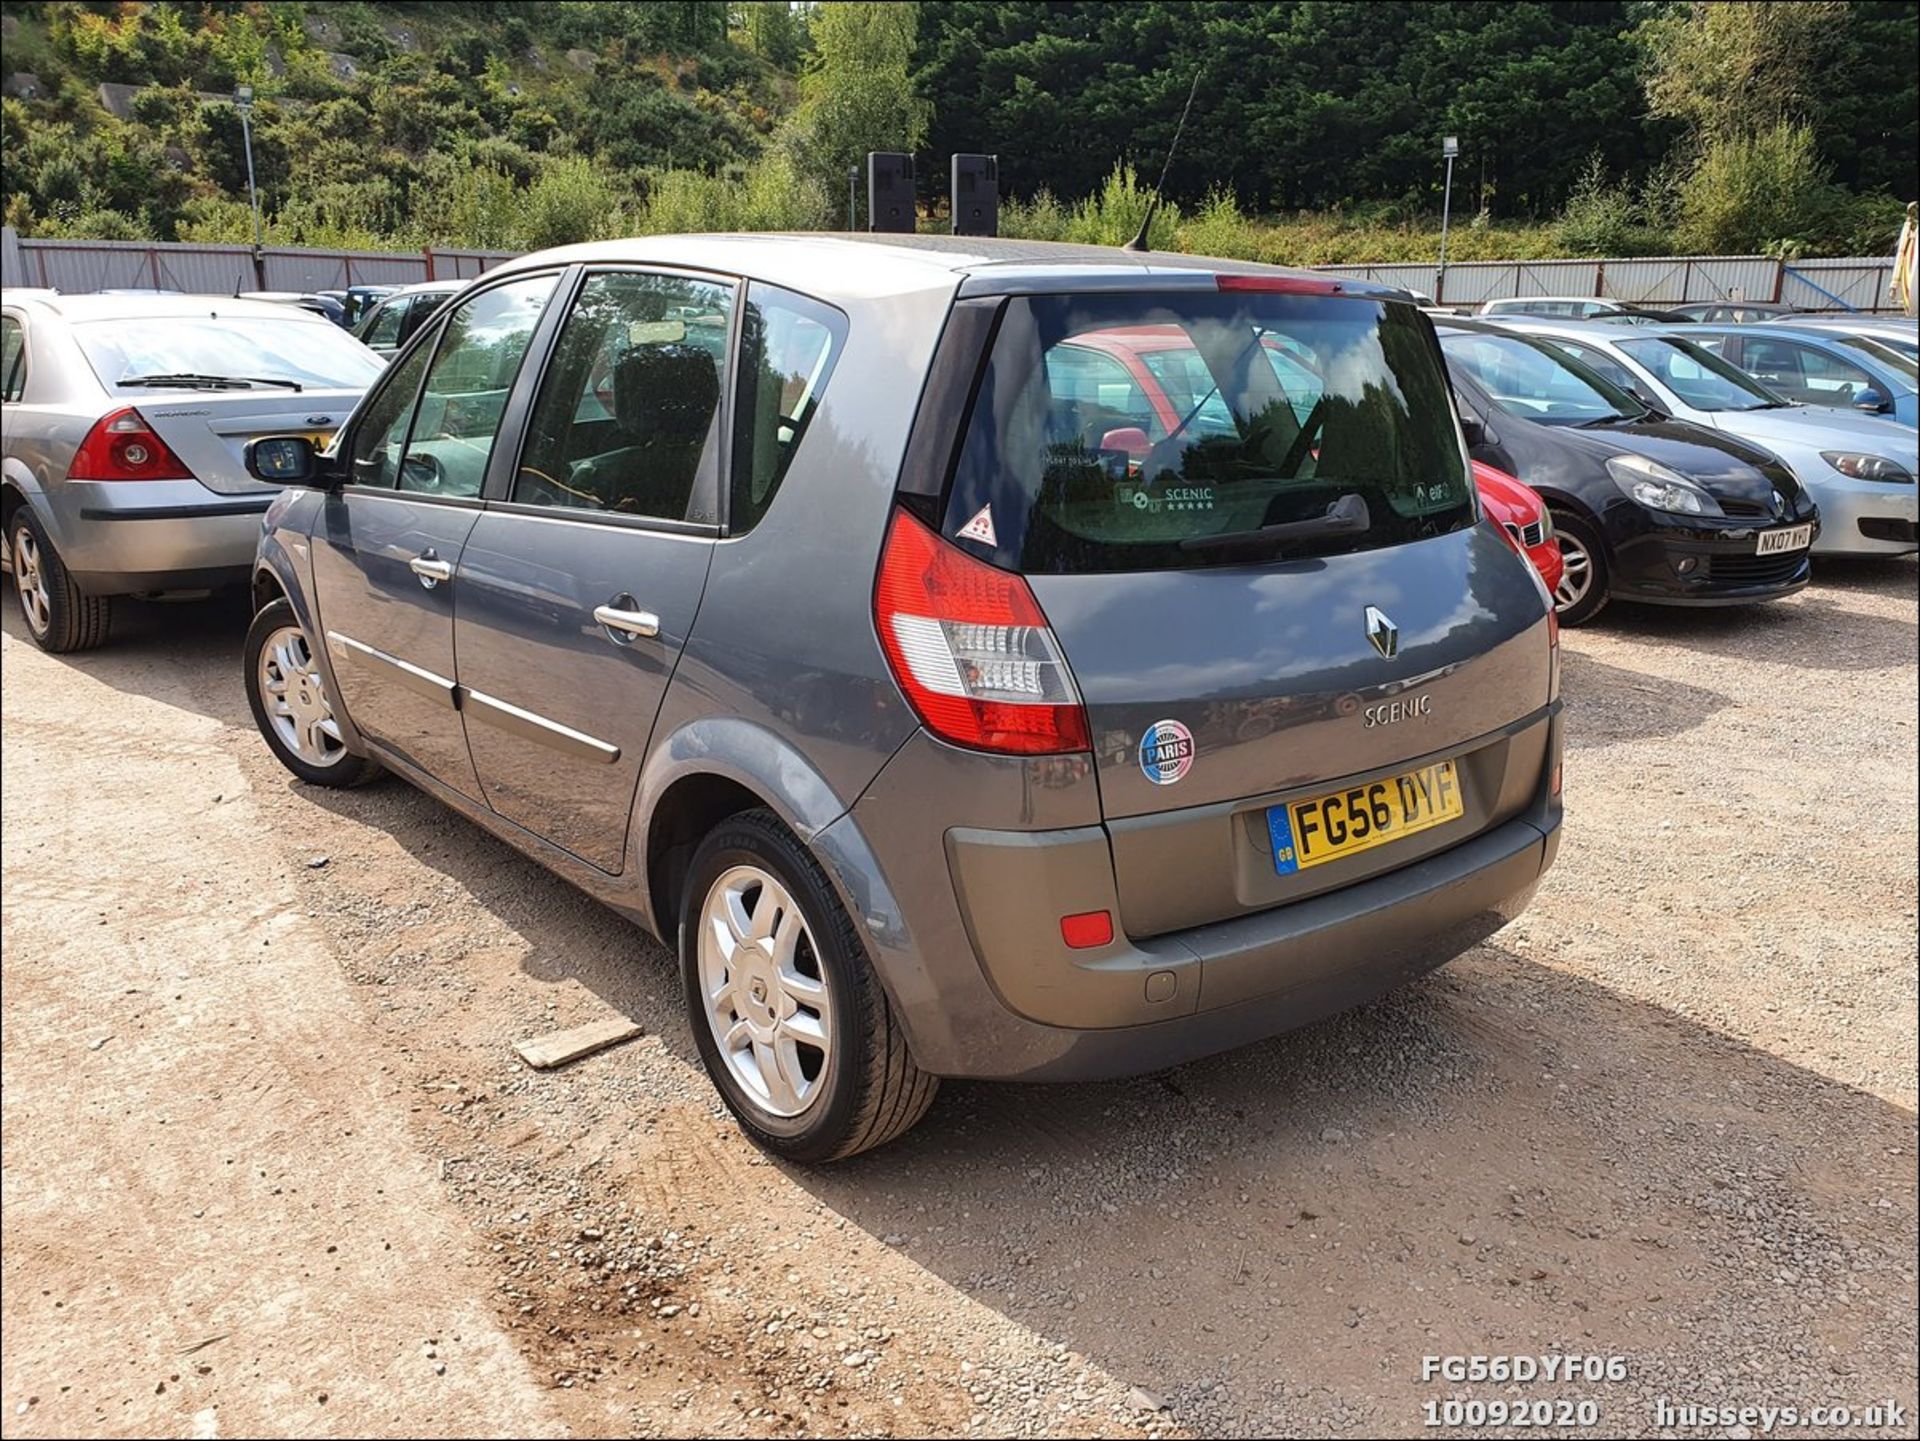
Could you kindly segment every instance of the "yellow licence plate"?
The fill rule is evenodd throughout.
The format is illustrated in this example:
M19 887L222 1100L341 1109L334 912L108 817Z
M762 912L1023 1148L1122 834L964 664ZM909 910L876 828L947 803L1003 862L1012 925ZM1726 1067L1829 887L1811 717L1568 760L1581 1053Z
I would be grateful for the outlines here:
M1455 761L1444 762L1339 792L1267 809L1267 817L1276 871L1283 875L1376 847L1463 817L1464 807Z

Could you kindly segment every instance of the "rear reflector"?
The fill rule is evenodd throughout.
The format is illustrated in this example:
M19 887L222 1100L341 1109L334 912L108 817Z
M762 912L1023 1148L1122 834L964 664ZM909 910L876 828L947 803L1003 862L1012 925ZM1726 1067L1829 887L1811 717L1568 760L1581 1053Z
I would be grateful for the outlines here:
M189 480L196 479L133 407L127 407L108 414L95 423L76 450L67 475L70 480L114 481Z
M949 544L903 509L891 521L875 593L875 627L892 672L911 706L930 730L947 741L973 749L1012 754L1052 754L1090 749L1087 719L1064 656L1034 595L1021 577L992 567Z
M1107 910L1062 916L1061 923L1061 936L1068 947L1078 949L1094 948L1110 944L1114 936L1112 918Z
M1327 296L1343 294L1344 290L1340 283L1332 280L1305 276L1240 274L1223 273L1216 275L1217 290L1224 292L1260 292Z

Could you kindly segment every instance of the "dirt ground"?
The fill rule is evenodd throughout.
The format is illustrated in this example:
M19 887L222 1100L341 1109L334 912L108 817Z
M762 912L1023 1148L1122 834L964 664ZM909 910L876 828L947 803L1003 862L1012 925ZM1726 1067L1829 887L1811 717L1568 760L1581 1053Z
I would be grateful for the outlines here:
M1374 1007L1243 1051L1127 1083L1051 1089L953 1084L902 1143L821 1172L770 1163L735 1134L698 1069L665 953L610 913L397 781L341 795L298 786L271 761L247 720L236 657L244 616L219 604L129 606L110 650L57 660L27 644L9 597L4 632L4 1362L4 1434L1418 1435L1447 1400L1593 1400L1597 1434L1748 1435L1662 1423L1655 1404L1906 1406L1904 1421L1848 1434L1916 1434L1916 569L1911 561L1823 567L1814 590L1768 608L1692 613L1618 608L1566 641L1568 831L1560 862L1527 917L1453 965ZM1618 1355L1627 1377L1506 1386L1422 1378L1426 1355ZM551 1074L525 1070L512 1042L614 1013L641 1023L643 1038Z

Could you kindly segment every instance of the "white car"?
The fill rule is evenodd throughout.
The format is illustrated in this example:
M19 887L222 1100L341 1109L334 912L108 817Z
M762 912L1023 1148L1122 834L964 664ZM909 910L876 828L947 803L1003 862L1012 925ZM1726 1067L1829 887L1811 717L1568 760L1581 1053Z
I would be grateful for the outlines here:
M1753 441L1774 452L1817 501L1823 521L1815 552L1833 554L1904 554L1920 549L1915 473L1920 473L1920 444L1915 431L1891 419L1789 402L1687 337L1685 329L1624 329L1515 317L1500 324L1550 341L1602 376L1665 413Z

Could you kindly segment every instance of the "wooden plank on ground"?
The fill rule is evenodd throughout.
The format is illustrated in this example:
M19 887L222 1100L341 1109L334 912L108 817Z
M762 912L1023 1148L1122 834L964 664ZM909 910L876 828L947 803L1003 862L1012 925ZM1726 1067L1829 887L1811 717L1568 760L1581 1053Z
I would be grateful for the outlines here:
M644 1029L624 1016L597 1021L545 1036L517 1042L514 1049L529 1066L542 1070L555 1068L640 1035Z

